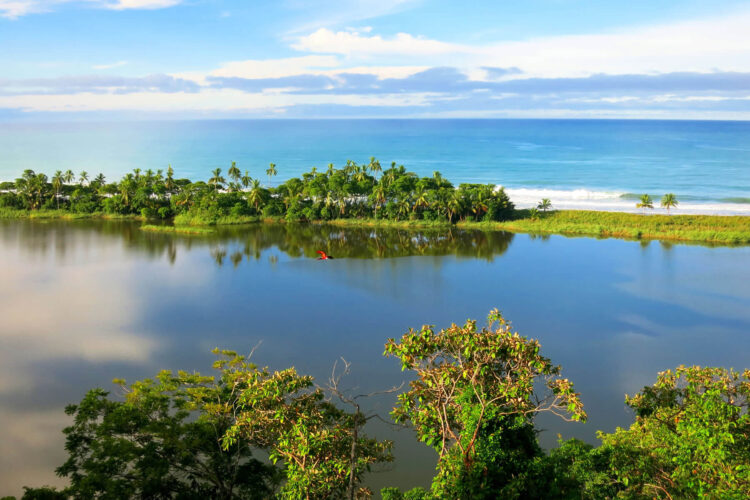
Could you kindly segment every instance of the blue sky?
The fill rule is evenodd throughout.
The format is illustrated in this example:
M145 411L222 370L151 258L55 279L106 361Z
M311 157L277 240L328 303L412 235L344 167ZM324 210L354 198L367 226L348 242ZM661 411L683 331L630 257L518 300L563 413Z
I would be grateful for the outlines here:
M652 1L531 0L525 1L370 0L326 1L278 0L273 2L216 0L0 0L0 118L82 118L401 117L524 117L750 119L750 1Z

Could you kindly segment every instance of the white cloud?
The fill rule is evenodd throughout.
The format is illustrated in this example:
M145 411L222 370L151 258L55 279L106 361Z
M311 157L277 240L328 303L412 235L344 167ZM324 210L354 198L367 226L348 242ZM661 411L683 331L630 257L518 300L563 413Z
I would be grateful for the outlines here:
M526 73L514 77L565 77L586 76L599 73L616 74L688 71L709 72L719 69L723 71L750 71L750 38L747 34L747 28L750 24L750 9L720 17L625 29L607 33L548 37L519 41L479 45L457 44L401 33L391 37L361 33L354 31L333 31L323 28L298 38L291 46L297 50L322 54L344 54L352 61L370 61L379 58L406 60L418 60L422 65L463 67L475 72L471 76L482 77L475 69L482 66L517 67Z
M113 3L109 2L105 4L106 8L115 10L136 9L157 9L171 7L180 4L183 0L117 0Z
M222 63L219 69L209 72L208 76L225 77L254 78L275 78L314 72L323 68L329 68L341 66L338 57L323 55L314 55L297 57L262 60L247 60Z
M199 72L181 72L169 74L170 76L190 80L206 86L208 77L253 79L260 78L279 78L304 74L309 75L323 75L335 77L343 73L376 75L379 79L390 78L404 78L425 70L430 67L421 65L346 66L340 56L330 55L311 55L307 56L262 60L254 59L224 62L217 69Z
M0 0L0 17L12 19L27 15L48 12L52 11L58 5L69 3L85 3L94 7L115 10L138 9L157 9L171 7L180 4L184 0Z
M290 95L277 92L250 93L231 89L207 89L199 93L188 93L136 92L125 94L111 94L89 93L43 95L34 94L7 96L0 96L0 108L18 109L29 112L40 111L63 112L81 112L102 110L125 111L129 110L163 112L178 111L217 112L253 112L270 110L299 105L328 104L354 106L422 106L428 104L428 98L435 96L424 93L389 95Z
M328 53L359 56L382 55L403 55L414 56L433 55L465 52L471 48L410 35L406 33L399 33L389 39L384 38L379 35L366 36L356 31L349 30L334 32L325 28L321 28L307 36L301 37L292 46L295 50L322 53Z

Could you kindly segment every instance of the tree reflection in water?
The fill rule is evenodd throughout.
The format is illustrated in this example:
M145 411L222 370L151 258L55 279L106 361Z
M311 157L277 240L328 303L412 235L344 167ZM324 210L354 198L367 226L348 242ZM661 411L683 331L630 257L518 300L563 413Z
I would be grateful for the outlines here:
M99 238L119 238L128 250L135 250L154 259L164 259L173 264L179 256L180 249L188 250L199 247L208 247L215 263L220 267L229 262L236 269L244 259L260 259L264 251L274 248L292 258L316 258L319 249L339 259L382 259L413 256L454 256L490 261L506 252L514 235L508 232L496 231L463 230L455 228L431 229L406 229L359 227L347 227L319 224L256 224L220 227L213 233L205 235L189 235L140 231L137 221L84 221L0 221L1 238L4 243L20 243L28 253L43 255L53 252L56 258L64 260L70 241L95 235Z

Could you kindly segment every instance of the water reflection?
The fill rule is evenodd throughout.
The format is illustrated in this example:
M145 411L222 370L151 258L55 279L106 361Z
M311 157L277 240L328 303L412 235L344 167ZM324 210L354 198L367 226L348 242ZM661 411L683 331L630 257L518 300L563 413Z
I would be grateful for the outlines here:
M262 224L221 227L206 235L186 235L140 231L140 223L116 221L77 221L73 223L57 221L44 222L0 220L1 240L4 244L20 244L31 253L41 255L54 252L57 258L64 259L71 241L81 242L92 237L121 241L127 249L140 251L152 258L165 258L173 265L181 248L187 252L196 247L209 246L216 265L223 266L227 260L236 268L244 259L260 259L263 250L274 248L293 258L317 258L317 251L322 250L335 257L365 259L416 256L443 256L447 255L491 261L505 252L513 239L513 233L496 231L491 232L461 230L453 228L422 230L407 230L390 228L348 227L320 224Z
M366 393L400 384L404 377L397 363L381 356L385 339L426 323L442 326L469 318L483 318L489 309L498 306L522 334L540 339L544 353L562 366L581 393L591 420L584 426L540 418L543 445L553 445L557 432L594 441L595 430L629 424L631 416L623 406L623 393L632 393L653 379L656 372L685 362L745 368L750 347L750 248L714 248L578 238L542 237L473 231L410 231L313 225L259 225L221 229L213 235L194 237L140 231L134 223L92 221L58 222L0 221L0 414L0 495L18 493L22 485L59 484L52 471L64 458L61 429L65 424L64 405L78 401L91 386L111 387L111 378L143 379L163 368L209 371L213 346L245 351L262 342L255 359L278 369L292 365L324 381L340 355L352 362L353 374L348 384ZM412 433L375 429L384 436L396 438L396 461L391 471L371 476L372 487L426 485L433 471L434 453L413 441ZM370 402L375 410L387 415L391 399ZM324 250L338 259L318 263L316 250Z

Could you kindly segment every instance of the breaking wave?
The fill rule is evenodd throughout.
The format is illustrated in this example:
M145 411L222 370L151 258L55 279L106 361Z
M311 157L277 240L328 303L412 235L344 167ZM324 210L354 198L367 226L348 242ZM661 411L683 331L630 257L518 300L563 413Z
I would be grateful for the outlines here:
M603 191L583 189L527 188L523 187L513 188L505 187L505 191L518 208L527 208L534 207L544 198L548 198L551 202L554 209L571 209L627 212L640 213L641 209L635 206L641 194L631 193L620 191ZM726 198L719 200L697 199L693 196L681 196L676 192L677 199L681 200L676 209L672 209L672 213L693 214L728 215L750 215L750 198ZM666 210L659 207L660 196L652 196L655 208L648 213L666 213Z

